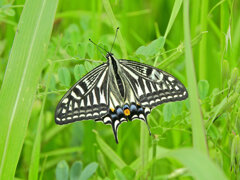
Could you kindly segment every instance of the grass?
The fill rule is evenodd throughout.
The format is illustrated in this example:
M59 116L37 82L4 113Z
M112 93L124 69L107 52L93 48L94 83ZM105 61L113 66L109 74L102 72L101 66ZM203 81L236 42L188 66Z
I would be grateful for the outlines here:
M240 3L234 0L190 1L186 0L164 1L112 1L108 0L96 1L78 0L64 1L65 0L36 2L32 0L22 1L0 2L0 110L0 179L89 179L118 179L240 179L239 167L240 163L240 102L239 98L240 88L239 68L240 44L239 36L240 24L240 17L238 11ZM148 121L152 135L150 137L145 122L135 121L121 124L119 128L119 145L115 143L111 127L91 121L78 122L60 127L54 123L54 114L57 103L66 91L80 78L87 72L106 60L88 40L90 38L110 51L116 28L120 27L119 35L113 49L114 55L118 58L126 58L156 66L172 74L182 81L189 91L189 97L186 101L164 104L154 109L148 117Z
M0 169L0 179L4 179L14 176L27 129L28 121L30 116L32 104L43 65L44 61L44 53L46 53L46 49L50 36L57 2L48 4L45 0L41 3L37 3L33 1L28 1L22 13L21 19L19 21L18 29L15 38L2 85L0 97L1 100L0 105L2 111L0 115L2 121L0 130L2 134L1 138L0 159L1 164ZM49 11L53 13L44 14ZM49 28L44 28L46 24Z
M204 127L201 113L201 109L198 100L199 95L198 94L198 87L197 85L195 72L194 61L192 53L190 37L189 13L189 1L187 0L184 3L184 32L185 58L185 62L187 74L187 78L189 87L189 102L191 107L190 110L192 122L193 143L193 146L200 151L207 154L208 152L206 142L205 132L203 127Z

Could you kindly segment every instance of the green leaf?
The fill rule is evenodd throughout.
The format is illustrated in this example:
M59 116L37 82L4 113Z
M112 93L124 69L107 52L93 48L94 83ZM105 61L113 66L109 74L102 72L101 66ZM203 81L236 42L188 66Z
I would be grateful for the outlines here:
M231 153L231 167L233 168L233 172L239 171L240 159L240 139L239 135L235 135L232 142Z
M143 55L147 57L149 57L153 56L159 52L161 52L159 51L163 48L165 41L164 37L158 37L160 38L156 39L146 46L142 46L137 49L136 54L139 55Z
M154 127L152 128L151 129L151 133L154 134L158 135L162 135L163 131L163 128L161 127ZM164 119L165 119L165 118L164 117Z
M91 71L93 68L92 64L88 61L85 61L84 65L86 69L87 72Z
M164 105L163 109L164 121L168 121L167 122L171 121L172 116L173 117L177 117L178 115L182 115L183 103L184 102L172 102L174 103L169 103Z
M128 166L127 166L123 168L121 172L123 173L126 178L127 179L131 180L132 178L133 180L136 175L136 172L131 168Z
M231 73L231 77L229 83L230 83L230 87L231 86L235 85L238 79L239 73L239 69L238 68L234 68Z
M182 4L182 0L175 0L173 9L171 15L170 19L168 23L168 24L164 37L166 39L168 34L172 27L172 25L173 25L177 15L179 11Z
M68 69L64 67L63 67L59 69L58 72L59 79L62 85L68 87L70 86L71 81L71 77L70 73Z
M78 43L77 52L77 56L78 54L79 58L85 58L86 54L86 48L85 44L81 43Z
M117 169L117 170L114 171L114 174L117 180L127 180L125 176L121 171Z
M198 83L198 87L200 99L203 100L207 97L209 89L209 84L207 80L200 80Z
M124 168L125 166L126 168L126 163L122 160L120 156L118 156L114 150L107 144L104 141L99 135L96 131L95 134L96 132L96 139L99 146L102 151L110 160L112 162L120 169Z
M113 12L113 9L112 8L109 0L104 0L102 1L103 5L103 6L108 17L112 25L114 32L118 26L119 28L119 24ZM126 45L125 45L121 31L121 28L118 33L118 38L120 46L123 56L123 58L127 58L127 52Z
M211 180L215 179L220 180L227 180L226 176L225 175L221 169L216 165L213 162L207 155L195 149L184 148L182 149L174 150L169 152L165 154L159 154L160 158L167 157L172 157L176 159L189 169L189 171L195 179L200 180L207 180L207 179Z
M1 121L0 130L1 134L0 139L0 179L13 179L17 166L26 134L29 120L32 109L32 105L37 91L37 87L45 61L45 58L49 41L52 30L56 9L58 4L58 0L43 0L41 1L29 0L25 2L17 28L7 65L0 93L0 117Z
M184 0L183 2L184 12L183 16L184 24L184 35L185 57L185 63L187 75L188 88L189 94L189 99L191 118L192 128L192 132L193 144L195 148L202 151L203 152L208 153L208 150L206 142L206 136L203 126L204 128L201 109L199 102L199 94L198 94L195 70L193 55L191 41L190 27L189 20L190 22L189 11L189 0Z
M167 103L169 104L165 104L163 108L164 121L168 122L171 121L172 115L171 107L172 105L171 104L173 103Z
M9 16L15 16L15 10L11 8L8 8L4 10L4 14L5 14Z
M50 80L49 89L52 90L56 90L56 81L54 75L51 75Z
M213 124L212 124L209 129L207 133L207 135L213 139L214 140L218 140L220 137L220 133L217 127Z
M94 58L94 48L95 48L93 44L92 43L88 43L87 46L87 52L88 56L92 59Z
M229 79L230 71L229 62L227 60L223 60L222 71L223 80L228 80Z
M81 35L78 25L74 24L70 24L66 31L67 32L65 32L68 39L74 47L75 45L76 47L77 43L79 43L81 39Z
M62 161L61 161L57 164L56 171L56 180L68 180L69 167L66 161L64 160Z
M43 100L39 117L37 125L37 131L35 136L33 145L32 149L32 153L31 157L30 166L29 170L28 179L35 180L39 179L38 176L38 175L40 160L41 144L42 136L41 131L42 133L42 126L44 117L44 111L46 103L47 96L47 92L48 92L51 79L52 76L48 77L48 78L46 82L45 94ZM52 74L53 66L51 63L50 66L48 74Z
M80 180L88 180L96 171L98 167L98 164L95 162L88 164L88 166L86 166L84 170L82 172L80 178Z
M77 81L81 78L86 74L86 70L84 66L81 64L80 65L76 65L74 68L74 76Z
M74 162L70 170L70 180L79 180L82 170L82 165L83 167L82 162L78 161L77 161L75 162Z

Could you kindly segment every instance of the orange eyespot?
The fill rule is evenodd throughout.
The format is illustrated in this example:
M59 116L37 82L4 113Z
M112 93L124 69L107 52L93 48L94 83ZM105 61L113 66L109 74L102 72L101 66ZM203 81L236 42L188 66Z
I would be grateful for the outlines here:
M114 108L110 108L110 109L113 113L115 109Z
M125 109L124 111L124 115L127 116L131 115L130 114L130 110L129 109Z

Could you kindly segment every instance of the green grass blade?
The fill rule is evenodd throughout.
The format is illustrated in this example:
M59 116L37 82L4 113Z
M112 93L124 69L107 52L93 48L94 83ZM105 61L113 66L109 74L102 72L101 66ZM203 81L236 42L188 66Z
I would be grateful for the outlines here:
M148 151L149 139L148 132L145 122L141 122L140 131L140 152L141 166L141 170L143 171L148 161ZM145 177L142 177L142 179L145 179Z
M41 143L41 139L42 139L41 135L42 129L43 117L44 111L47 95L48 89L50 82L50 76L48 76L47 85L45 89L45 96L43 97L43 101L39 118L38 123L36 135L34 141L32 153L31 158L30 166L29 170L28 179L35 180L39 179L38 178L38 175L40 159ZM49 74L52 74L52 71L54 64L51 63L50 65Z
M185 60L187 75L188 87L190 104L191 110L190 108L192 122L193 142L194 147L203 152L206 153L208 152L206 143L206 139L204 129L200 106L199 104L197 86L194 67L193 61L193 57L191 47L190 33L189 20L189 1L187 0L185 1L184 2L184 35L185 55Z
M168 24L164 37L166 39L168 34L171 29L177 15L182 4L182 0L175 0L174 6L171 14L170 19L168 23Z
M203 36L203 37L200 43L199 50L199 61L198 59L199 67L199 79L203 80L206 79L207 75L207 56L206 58L207 52L207 36ZM208 0L203 0L201 4L201 31L207 31L207 27L208 13Z
M115 17L109 1L110 0L102 0L104 7L108 17L111 22L113 26L113 28L115 31L118 26L119 28L119 26ZM128 57L126 48L121 32L121 27L117 38L119 40L121 51L122 49L123 57L126 58Z
M168 153L160 155L161 158L166 157L172 157L176 159L180 162L186 167L187 167L191 174L198 180L214 179L221 180L227 180L226 176L225 175L221 169L213 163L211 159L209 159L207 155L202 153L195 149L182 148L184 149L180 149L168 152Z
M5 75L0 94L0 115L1 123L0 130L1 134L0 139L0 179L12 179L14 176L26 132L29 118L31 112L32 104L43 65L46 52L47 45L49 41L56 9L58 2L57 0L50 1L46 0L41 1L29 0L26 3L20 19L17 32L14 40Z
M118 156L110 146L103 141L103 140L96 131L94 131L96 134L96 139L99 146L103 153L108 157L110 161L114 163L117 167L121 169L127 166L125 162L121 159L122 158Z

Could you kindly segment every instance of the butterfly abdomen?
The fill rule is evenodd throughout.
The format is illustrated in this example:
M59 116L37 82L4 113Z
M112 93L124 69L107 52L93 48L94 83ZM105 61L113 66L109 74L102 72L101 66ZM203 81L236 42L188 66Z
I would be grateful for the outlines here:
M120 76L118 70L119 72L118 66L116 61L113 57L112 55L109 56L110 58L114 73L114 77L116 78L117 85L120 93L123 98L125 97L125 93L123 83Z

